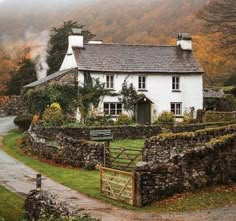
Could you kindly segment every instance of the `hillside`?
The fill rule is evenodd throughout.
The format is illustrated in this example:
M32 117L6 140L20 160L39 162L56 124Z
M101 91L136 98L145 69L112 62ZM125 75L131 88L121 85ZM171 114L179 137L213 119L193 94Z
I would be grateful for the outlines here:
M211 56L216 54L211 50L215 47L210 39L203 35L204 30L201 22L196 19L195 13L207 0L180 0L176 1L170 0L133 0L128 2L125 0L116 0L112 1L108 0L85 0L81 1L73 0L68 1L64 0L37 0L33 1L29 0L6 0L0 4L0 39L6 54L12 58L12 53L17 51L21 54L20 50L24 45L26 40L25 38L26 32L38 33L44 30L49 30L53 27L57 27L61 25L63 21L72 20L85 25L92 33L96 34L96 39L102 39L106 42L156 44L175 44L175 38L179 32L190 32L195 36L196 42L194 46L198 56L206 69L210 72L209 75L215 75L217 71L211 71L212 62L219 61ZM1 58L6 56L0 55L0 81L1 79L0 90L3 84L2 81L8 78L9 74L7 70L13 66L14 61L6 65L6 59ZM203 43L201 39L205 39Z

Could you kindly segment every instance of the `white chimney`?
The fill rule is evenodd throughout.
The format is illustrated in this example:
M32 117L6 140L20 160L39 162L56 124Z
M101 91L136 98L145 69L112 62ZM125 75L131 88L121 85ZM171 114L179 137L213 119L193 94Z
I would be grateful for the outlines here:
M68 38L68 49L63 61L63 62L60 68L60 72L61 70L65 70L71 68L76 68L77 66L76 61L74 56L73 47L77 47L82 48L84 47L84 38L82 34L82 30L80 29L72 29L72 36L71 34Z
M84 44L84 38L82 34L82 30L81 29L77 29L73 28L72 31L72 36L71 34L68 38L69 45L68 46L68 50L71 49L72 51L72 47L78 47L83 48Z
M192 38L190 33L179 33L178 36L177 42L177 46L178 46L183 50L187 50L191 51L192 49Z

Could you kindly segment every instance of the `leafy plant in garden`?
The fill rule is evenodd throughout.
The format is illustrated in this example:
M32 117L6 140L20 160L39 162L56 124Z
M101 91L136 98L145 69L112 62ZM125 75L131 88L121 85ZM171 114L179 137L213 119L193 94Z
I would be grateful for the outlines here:
M33 114L37 114L41 115L48 105L50 105L55 102L59 103L64 113L68 113L72 112L73 109L75 109L77 97L77 87L75 86L69 86L51 85L53 86L49 86L44 89L32 90L28 90L24 93L23 97L26 105L28 107L28 111Z
M59 103L53 103L48 107L47 107L43 113L42 119L45 126L59 126L63 125L65 117L64 116L61 108Z
M86 122L86 118L89 116L89 112L92 111L93 108L97 108L99 104L100 100L100 98L104 96L109 94L109 92L108 91L104 89L104 83L100 83L99 79L98 78L96 79L92 78L89 72L85 72L84 75L84 83L79 85L78 88L78 99L77 101L81 116L83 121Z
M172 112L164 111L159 115L159 116L156 122L154 123L163 122L174 122L174 120L175 118L173 113Z
M184 112L184 115L183 116L184 122L192 123L194 120L194 112L195 108L193 107L189 107L191 108L187 108Z
M118 125L129 125L135 122L127 115L123 114L122 114L120 115L119 115L117 120L116 123Z
M120 96L119 100L123 105L124 109L132 116L132 118L134 117L135 107L135 103L141 95L138 94L134 87L132 83L128 85L127 82L128 81L124 81L122 85L122 88L120 92L121 98Z

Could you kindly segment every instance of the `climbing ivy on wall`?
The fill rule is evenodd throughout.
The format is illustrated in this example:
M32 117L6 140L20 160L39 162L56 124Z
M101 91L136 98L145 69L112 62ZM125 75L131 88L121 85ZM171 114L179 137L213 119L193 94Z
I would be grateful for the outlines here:
M53 103L59 103L62 109L65 114L70 113L75 109L77 100L77 90L76 86L69 86L54 85L41 89L30 89L25 92L23 96L24 101L28 109L29 113L33 114L37 114L41 115L46 108L47 107Z

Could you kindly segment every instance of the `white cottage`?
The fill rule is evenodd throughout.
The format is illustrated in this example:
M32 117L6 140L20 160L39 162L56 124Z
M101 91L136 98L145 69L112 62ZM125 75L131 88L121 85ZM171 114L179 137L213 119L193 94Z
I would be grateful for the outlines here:
M69 43L68 50L60 69L59 73L63 73L74 68L78 71L78 81L83 82L84 72L89 72L93 78L100 78L100 82L104 82L106 89L119 93L125 80L129 85L131 82L138 92L145 95L137 103L137 110L136 119L139 123L146 124L150 124L157 115L164 111L172 111L177 118L181 118L185 110L194 107L195 110L203 108L203 75L204 71L194 56L192 50L192 39L190 34L186 33L179 33L177 41L177 46L164 46L148 45L126 44L106 44L101 41L92 41L85 44L83 37L77 29L77 35L69 36ZM119 101L119 97L109 96L105 96L101 101L98 110L99 114L111 115L115 118L120 114L125 113L122 105Z

